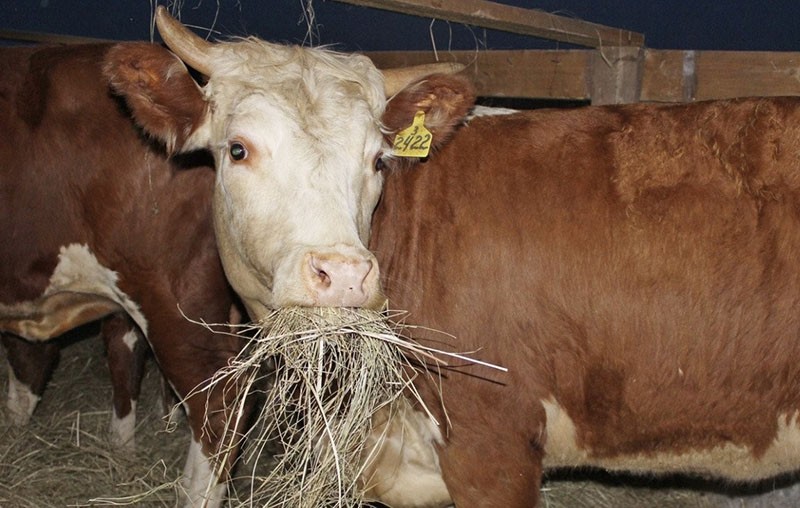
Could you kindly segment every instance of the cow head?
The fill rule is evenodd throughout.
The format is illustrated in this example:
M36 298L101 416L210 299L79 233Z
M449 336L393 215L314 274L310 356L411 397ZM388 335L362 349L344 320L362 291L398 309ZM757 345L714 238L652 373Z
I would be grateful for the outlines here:
M217 173L214 203L214 222L220 254L227 276L254 319L264 316L270 308L289 305L378 307L383 304L377 262L366 248L372 212L381 193L383 159L390 155L382 123L387 94L405 97L405 85L436 69L399 70L382 74L366 56L339 54L322 49L280 45L254 39L211 44L190 32L160 7L156 19L162 37L174 55L157 46L143 43L116 45L106 56L105 73L115 91L124 97L137 123L150 135L162 141L171 153L207 148L215 156ZM456 123L471 105L472 91L462 78L439 76L434 87L417 82L412 88L413 100L398 101L391 119L412 119L417 108L430 111L431 130ZM208 79L202 87L190 77L185 63Z

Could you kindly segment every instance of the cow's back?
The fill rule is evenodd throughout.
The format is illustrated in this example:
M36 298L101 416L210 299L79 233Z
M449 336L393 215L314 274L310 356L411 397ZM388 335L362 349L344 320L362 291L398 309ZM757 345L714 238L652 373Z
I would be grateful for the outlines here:
M0 176L4 195L0 203L0 227L5 239L0 251L5 261L0 269L0 303L10 304L40 296L56 264L60 248L70 245L88 245L101 265L116 271L132 271L169 274L191 270L196 254L205 263L214 261L213 233L210 218L210 201L213 188L213 171L205 164L179 164L168 160L162 147L151 142L137 129L121 101L114 97L101 73L102 59L109 46L90 45L36 49L3 49L0 58L5 71L0 82L0 130ZM140 281L122 280L119 285L135 300L141 300L146 293ZM210 257L202 253L210 247Z
M761 478L800 466L790 450L800 442L797 424L800 372L798 250L800 246L800 107L796 99L756 99L673 107L635 106L540 112L473 119L440 153L412 170L389 175L372 238L392 307L411 310L410 321L455 334L452 347L509 368L507 375L477 366L448 371L441 388L452 426L442 457L444 474L456 502L470 499L469 506L521 506L520 491L535 497L542 459L545 467L590 465L639 471L695 471L745 479Z
M2 80L3 93L0 97L0 167L4 198L0 203L0 226L6 240L1 247L4 263L1 269L0 301L7 304L39 297L56 265L60 247L72 244L85 244L101 233L106 244L106 237L120 234L120 219L130 212L131 200L137 189L134 182L143 168L143 149L130 120L123 115L117 102L112 99L100 69L105 46L77 46L40 49L3 49L0 58L5 71Z
M0 81L0 175L3 193L0 203L0 227L3 233L2 256L5 261L0 269L0 301L7 304L23 299L31 299L40 295L47 282L43 277L54 268L59 246L71 241L85 242L85 237L76 238L74 222L79 220L81 201L65 197L74 190L74 180L80 179L79 188L85 185L85 178L94 168L72 163L73 152L78 152L79 159L86 159L77 147L70 146L69 141L80 133L82 122L77 122L73 112L88 108L90 95L95 96L95 111L90 115L100 124L109 113L107 97L97 103L96 97L101 83L96 65L80 65L77 58L49 58L65 51L59 47L45 50L3 48L0 52L0 65L3 71ZM84 83L82 93L72 95L73 101L64 101L59 86L63 84L74 86ZM80 146L91 151L90 140L84 139ZM80 75L78 84L71 75ZM70 167L57 170L63 163ZM100 48L92 48L95 54Z

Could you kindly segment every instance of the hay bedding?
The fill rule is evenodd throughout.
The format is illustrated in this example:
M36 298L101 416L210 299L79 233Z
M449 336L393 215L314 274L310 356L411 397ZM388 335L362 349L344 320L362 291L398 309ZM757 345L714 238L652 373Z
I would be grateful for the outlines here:
M7 379L5 352L0 346L0 483L0 507L44 508L73 506L112 505L100 498L134 496L150 491L147 501L133 504L137 506L175 507L177 496L177 485L174 481L181 473L188 444L188 427L182 421L176 433L164 433L165 425L161 418L160 377L152 364L148 365L139 405L136 434L137 448L135 453L118 451L109 445L107 437L111 413L111 396L110 381L101 339L94 337L96 329L81 329L90 340L74 340L82 337L67 337L60 362L30 423L25 428L10 425L6 407Z
M100 340L94 338L69 345L63 352L61 362L30 424L24 428L12 427L6 414L5 397L7 389L6 368L0 369L0 507L46 508L72 506L110 506L123 504L151 507L171 507L177 504L177 480L181 472L189 439L187 426L180 420L174 433L165 432L166 423L161 419L160 378L153 364L149 364L139 404L136 453L122 453L109 446L106 435L110 414L110 385ZM542 506L547 507L781 507L800 506L797 487L778 490L764 496L731 498L719 493L697 491L691 488L673 489L668 481L627 480L625 484L617 479L604 477L597 481L591 475L572 481L562 479L546 482L543 489ZM236 482L237 499L228 505L239 506L260 483L247 478L255 460L251 442L249 459L239 469L239 475L245 479ZM256 480L264 479L274 464L261 456ZM0 347L0 366L5 365L5 353Z

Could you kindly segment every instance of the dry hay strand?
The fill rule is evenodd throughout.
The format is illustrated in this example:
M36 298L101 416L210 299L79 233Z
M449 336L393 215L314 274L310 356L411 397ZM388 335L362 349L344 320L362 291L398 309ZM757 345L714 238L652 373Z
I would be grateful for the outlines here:
M389 408L398 397L410 395L421 401L411 382L432 362L442 363L432 351L404 338L396 321L398 314L346 308L294 308L279 309L260 322L242 331L253 336L246 348L203 389L221 384L232 395L231 414L227 430L238 428L246 399L256 393L261 399L254 425L229 443L218 458L223 462L244 443L241 467L247 470L247 486L231 492L232 506L342 507L359 505L364 502L364 485L358 480L366 464L376 451L364 445L372 429L372 416L382 408ZM268 472L259 472L259 463L269 461ZM271 462L267 458L277 442L278 450Z

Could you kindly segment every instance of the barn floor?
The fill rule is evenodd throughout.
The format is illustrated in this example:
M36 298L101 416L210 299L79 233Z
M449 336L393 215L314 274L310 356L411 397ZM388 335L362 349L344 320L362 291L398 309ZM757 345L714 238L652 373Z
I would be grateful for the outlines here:
M160 379L154 364L149 362L138 410L137 448L135 453L122 453L109 446L106 436L110 413L110 385L101 342L97 337L73 342L64 348L60 364L30 424L23 429L10 425L6 412L7 371L0 367L0 504L4 508L19 507L40 508L74 506L106 506L128 504L132 506L174 507L177 493L174 481L180 474L188 441L188 429L181 419L173 432L165 432L166 424L161 418ZM602 507L626 508L707 507L732 508L792 507L800 505L800 487L791 487L758 496L728 497L719 490L707 491L690 487L674 488L675 482L635 479L622 480L611 477L597 480L550 480L543 487L542 506L549 508ZM0 347L0 365L5 365L5 353Z
M74 506L107 506L125 503L124 496L138 496L160 486L160 490L140 500L131 500L131 506L175 506L176 491L170 484L181 473L188 444L188 428L182 420L173 433L165 433L166 423L161 420L160 377L153 363L149 362L139 405L136 435L137 445L135 453L117 451L109 445L107 438L111 412L111 388L101 339L95 337L69 344L63 351L59 365L28 427L11 426L6 411L7 376L5 353L0 347L2 400L0 407L0 506L40 508ZM102 498L119 498L118 501L103 501Z

